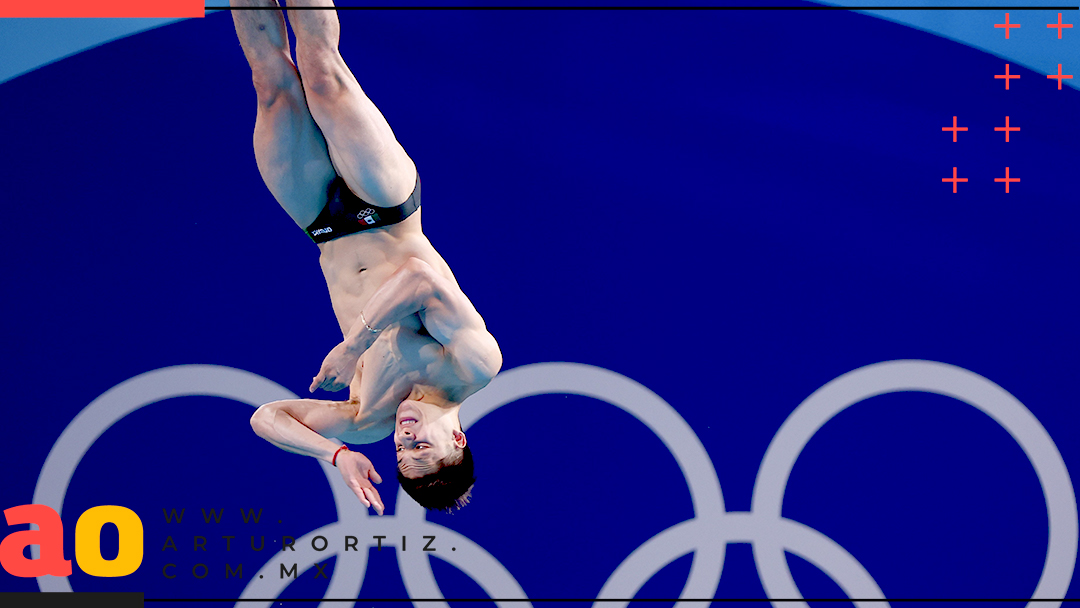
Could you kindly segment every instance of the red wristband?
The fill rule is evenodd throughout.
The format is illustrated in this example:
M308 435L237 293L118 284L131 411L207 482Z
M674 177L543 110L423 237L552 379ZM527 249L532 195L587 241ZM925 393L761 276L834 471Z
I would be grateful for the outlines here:
M332 465L336 467L336 460L341 451L345 450L346 451L350 450L346 444L342 444L337 450L334 454L332 460Z

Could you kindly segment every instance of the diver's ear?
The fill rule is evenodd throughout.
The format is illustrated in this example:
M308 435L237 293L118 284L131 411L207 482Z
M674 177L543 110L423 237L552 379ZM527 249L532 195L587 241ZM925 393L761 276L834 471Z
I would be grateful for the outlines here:
M463 431L457 430L453 430L453 441L455 445L459 448L464 448L467 444L467 440L465 435Z

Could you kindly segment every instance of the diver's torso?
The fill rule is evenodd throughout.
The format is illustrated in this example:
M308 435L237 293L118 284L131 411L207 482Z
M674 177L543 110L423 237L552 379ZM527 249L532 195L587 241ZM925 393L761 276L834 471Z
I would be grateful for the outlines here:
M418 389L441 400L457 403L476 390L461 381L451 359L441 344L428 335L418 315L414 314L384 330L361 358L359 368L350 387L350 400L359 400L361 416L366 425L393 422L397 406ZM343 335L348 334L373 293L412 256L423 260L456 285L456 280L445 262L422 233L419 210L402 222L385 228L356 233L321 244L320 262L327 284L333 308Z

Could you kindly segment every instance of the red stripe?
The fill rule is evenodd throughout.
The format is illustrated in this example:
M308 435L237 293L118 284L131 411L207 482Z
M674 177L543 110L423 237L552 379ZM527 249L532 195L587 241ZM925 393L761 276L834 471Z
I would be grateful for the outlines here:
M105 18L128 17L151 18L185 18L204 17L204 0L1 0L0 5L0 18L40 18L57 17L80 18Z

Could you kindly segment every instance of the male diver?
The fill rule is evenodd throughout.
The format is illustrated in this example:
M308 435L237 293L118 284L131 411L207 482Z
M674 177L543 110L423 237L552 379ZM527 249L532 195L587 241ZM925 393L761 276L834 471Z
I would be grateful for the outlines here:
M296 64L292 60L284 15L275 0L231 0L232 15L239 40L251 68L258 104L253 140L257 165L265 183L281 206L321 249L320 263L344 340L328 353L310 387L334 391L349 387L348 401L304 399L263 404L250 419L254 431L278 447L333 463L362 503L381 515L385 508L372 482L382 483L368 458L330 440L369 444L392 435L397 450L399 482L416 501L430 509L451 510L467 503L474 479L471 453L457 415L463 400L486 385L501 369L502 354L480 315L459 287L449 267L421 231L420 182L413 162L402 148L382 114L368 98L338 52L339 22L332 0L285 0L296 41Z

